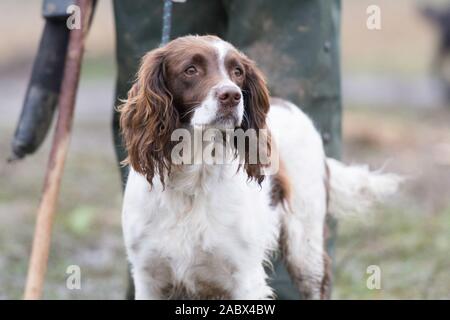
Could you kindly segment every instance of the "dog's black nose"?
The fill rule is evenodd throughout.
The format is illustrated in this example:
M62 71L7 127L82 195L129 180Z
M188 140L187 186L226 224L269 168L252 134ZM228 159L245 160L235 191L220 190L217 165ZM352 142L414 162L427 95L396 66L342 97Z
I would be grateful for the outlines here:
M242 96L240 90L237 88L230 86L226 86L219 88L217 91L217 95L220 106L226 108L232 108L238 105L240 101Z

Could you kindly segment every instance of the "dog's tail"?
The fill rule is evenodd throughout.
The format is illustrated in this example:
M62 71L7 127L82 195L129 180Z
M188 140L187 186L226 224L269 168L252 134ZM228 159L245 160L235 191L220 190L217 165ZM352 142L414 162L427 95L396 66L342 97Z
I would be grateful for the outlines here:
M403 179L399 176L394 174L384 173L377 171L370 171L367 166L348 166L334 159L327 158L327 163L329 170L329 187L330 191L329 198L329 212L338 217L352 215L357 215L366 211L374 205L381 202L387 197L395 193Z

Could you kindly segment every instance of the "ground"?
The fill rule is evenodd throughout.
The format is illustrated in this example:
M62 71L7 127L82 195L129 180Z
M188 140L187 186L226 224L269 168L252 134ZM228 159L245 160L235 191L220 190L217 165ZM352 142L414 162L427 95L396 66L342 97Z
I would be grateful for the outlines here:
M450 196L450 109L442 105L428 72L435 37L417 15L412 1L370 1L381 5L385 23L380 33L370 33L364 28L365 6L369 1L345 0L343 31L343 72L344 110L343 137L344 161L351 163L368 163L372 167L400 173L407 178L399 193L387 203L362 219L348 218L340 222L336 254L333 299L450 299ZM126 264L120 224L121 190L119 174L115 162L110 127L114 82L113 37L110 8L102 1L89 41L78 99L72 140L64 174L53 237L44 297L51 299L120 299L124 297L126 282ZM0 12L11 12L4 20L0 20L0 30L20 16L25 17L29 24L8 33L9 38L0 45L0 177L0 276L0 299L17 299L22 297L35 219L48 155L51 135L37 153L20 162L9 164L5 161L10 153L10 143L21 106L41 25L37 14L38 4L27 6L28 11L14 0L4 0ZM71 264L81 267L81 290L66 289L67 269ZM379 266L381 271L381 290L369 290L365 284L369 275L365 272L370 265Z

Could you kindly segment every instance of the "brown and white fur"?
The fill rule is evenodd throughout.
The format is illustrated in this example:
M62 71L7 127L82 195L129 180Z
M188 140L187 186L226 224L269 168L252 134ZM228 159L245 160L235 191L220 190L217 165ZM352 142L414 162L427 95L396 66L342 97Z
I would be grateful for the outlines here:
M187 36L175 40L163 47L153 50L144 56L136 81L120 109L123 136L129 156L127 160L130 170L123 203L123 229L127 253L131 264L137 299L195 298L264 299L273 297L272 289L268 285L264 265L274 251L281 251L292 278L304 298L317 299L328 297L328 260L324 247L325 219L328 211L338 214L362 211L384 195L394 193L398 180L395 176L369 172L365 167L348 167L335 160L326 158L320 136L310 119L295 105L280 99L270 99L262 74L251 60L228 43L214 36ZM275 175L263 176L262 164L244 164L241 168L238 157L226 165L214 164L192 164L174 165L171 160L171 132L180 127L193 131L211 127L222 129L268 129L280 158L279 170Z

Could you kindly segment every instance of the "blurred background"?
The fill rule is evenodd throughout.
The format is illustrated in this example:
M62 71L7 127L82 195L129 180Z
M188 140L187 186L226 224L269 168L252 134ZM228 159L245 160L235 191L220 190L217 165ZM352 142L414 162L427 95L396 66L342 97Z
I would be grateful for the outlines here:
M445 28L448 35L450 18L438 19L436 13L450 12L450 1L378 0L343 0L342 47L342 71L344 106L343 131L344 161L351 163L369 163L372 168L384 168L407 176L408 180L401 192L388 204L379 209L367 221L347 219L340 222L336 256L333 299L450 299L450 95L448 71L444 71L446 63L438 64L437 54ZM122 299L125 293L126 281L126 264L120 224L121 192L119 172L116 167L110 128L115 76L113 15L110 1L100 0L88 38L76 108L71 146L66 164L54 232L44 297L50 299ZM21 109L31 69L43 26L40 14L41 1L1 0L0 5L1 19L0 58L0 230L0 299L16 299L22 297L36 214L49 152L52 132L37 153L13 164L8 164L6 160L10 154L10 144ZM67 290L66 285L66 267L76 264L82 271L81 290ZM367 7L373 3L381 8L382 30L366 29ZM370 265L379 265L382 273L381 290L368 290L366 268Z

